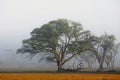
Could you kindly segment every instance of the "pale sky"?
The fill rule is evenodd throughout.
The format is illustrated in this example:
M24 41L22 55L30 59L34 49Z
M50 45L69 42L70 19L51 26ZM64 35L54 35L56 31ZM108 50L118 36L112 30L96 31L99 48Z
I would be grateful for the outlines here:
M112 34L113 34L116 36L118 43L120 40L120 0L0 0L0 51L5 51L3 50L10 49L15 50L21 47L22 42L21 41L30 37L30 33L34 28L39 27L44 24L52 20L55 20L61 18L65 18L79 22L84 26L84 29L87 29L92 31L92 33L99 35L105 32ZM4 54L0 53L1 54L4 56Z

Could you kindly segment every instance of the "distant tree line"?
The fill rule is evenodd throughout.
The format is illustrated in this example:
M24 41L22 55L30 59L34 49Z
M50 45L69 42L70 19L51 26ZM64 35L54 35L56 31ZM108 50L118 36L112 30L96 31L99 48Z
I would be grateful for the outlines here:
M17 53L21 53L21 54L25 53L29 53L30 54L29 58L31 58L37 54L41 54L43 56L41 56L39 61L40 61L44 60L48 62L52 62L56 63L57 67L57 71L61 71L63 68L64 70L63 65L65 64L69 61L77 56L83 58L86 63L88 64L89 68L92 68L93 63L94 63L97 61L99 65L99 68L97 69L101 70L104 68L103 65L106 64L107 68L114 68L115 58L115 57L119 50L120 44L115 42L115 37L114 35L105 33L100 36L97 36L92 33L88 30L84 30L82 25L80 23L65 19L57 19L59 20L55 20L48 22L49 23L43 25L39 28L35 28L31 33L31 37L28 39L23 40L23 45L19 50L18 48Z

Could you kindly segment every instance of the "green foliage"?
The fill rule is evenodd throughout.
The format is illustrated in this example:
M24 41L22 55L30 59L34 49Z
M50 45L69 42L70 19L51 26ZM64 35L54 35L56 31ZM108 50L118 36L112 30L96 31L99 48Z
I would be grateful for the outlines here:
M40 60L45 60L49 62L56 62L59 67L71 59L76 55L81 53L85 53L83 52L87 51L91 53L92 50L94 54L91 54L96 56L97 59L99 56L97 52L98 48L104 49L104 53L105 52L108 50L113 49L115 44L115 39L114 35L109 35L105 33L105 34L99 37L92 34L91 33L89 30L84 30L81 24L76 22L65 19L57 19L59 20L55 20L48 22L49 23L43 25L39 28L35 28L31 33L31 37L28 39L23 40L23 45L19 50L18 48L17 53L29 53L33 56L31 58L35 55L39 53L43 53L45 55L42 55ZM69 54L73 55L71 56L66 59L66 56ZM105 48L107 50L105 51Z
M23 41L23 46L21 48L16 51L19 53L28 53L32 54L44 52L46 53L47 52L53 53L52 51L53 49L57 49L57 50L59 54L60 55L55 54L54 57L50 58L52 57L46 57L47 60L51 60L52 61L56 55L60 58L62 59L65 55L63 54L71 53L71 54L75 52L80 52L84 49L85 50L87 50L87 47L84 46L88 43L85 40L84 42L86 35L90 34L90 31L84 31L81 24L76 22L64 19L57 19L59 20L54 20L49 22L49 23L43 25L39 28L35 28L31 33L31 38L24 40ZM60 50L62 50L62 54L61 52Z

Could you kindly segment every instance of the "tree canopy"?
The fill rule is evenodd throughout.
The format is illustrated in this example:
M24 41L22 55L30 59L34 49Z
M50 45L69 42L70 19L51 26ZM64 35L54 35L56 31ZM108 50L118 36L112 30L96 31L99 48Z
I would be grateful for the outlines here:
M19 49L16 51L19 53L29 53L33 56L37 54L43 53L47 55L43 57L46 59L48 61L56 62L58 67L58 72L61 69L62 65L63 65L72 58L76 55L89 49L87 40L85 40L90 33L91 32L87 30L83 30L83 28L81 24L76 22L65 19L57 19L59 20L54 20L49 22L49 23L43 25L39 28L35 28L31 33L31 38L23 40L23 46ZM66 58L66 54L67 55L70 54L72 55Z
M101 68L102 70L104 61L108 59L106 56L110 53L113 52L113 53L116 51L115 46L115 39L114 35L108 35L106 32L105 34L100 36L100 37L94 35L88 30L84 30L81 24L80 23L65 19L57 19L59 20L55 20L48 22L49 23L43 25L39 28L35 28L31 33L31 37L28 39L23 40L23 45L19 50L18 48L17 53L29 53L31 58L37 54L42 54L41 58L40 56L40 62L41 60L45 60L48 62L55 62L58 68L57 71L61 71L63 65L73 58L74 57L78 55L79 57L80 55L80 53L87 53L88 58L91 57L91 59L85 59L91 67L94 61L95 63L95 60L94 59L91 63L89 60L92 60L92 57L96 58L99 64L100 70ZM87 56L83 57L86 58L86 57Z

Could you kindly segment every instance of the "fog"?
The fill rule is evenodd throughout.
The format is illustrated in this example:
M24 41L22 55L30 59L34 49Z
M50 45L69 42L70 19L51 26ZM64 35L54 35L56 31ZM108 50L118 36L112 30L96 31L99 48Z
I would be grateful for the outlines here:
M22 46L22 42L21 41L30 37L30 33L34 28L39 27L44 24L52 20L55 20L61 18L65 18L79 22L83 25L84 29L91 30L93 34L100 35L105 32L106 32L110 34L114 34L116 37L116 42L120 42L120 30L119 32L120 24L120 0L0 0L0 68L15 67L15 66L19 68L19 67L23 67L27 68L32 66L33 67L45 67L45 65L47 69L49 67L51 68L56 66L53 64L48 64L40 63L38 64L37 60L39 59L36 57L32 60L25 59L25 55L16 54L16 49L20 48ZM120 58L120 53L117 57L117 62L120 61L119 56ZM116 63L117 66L120 66L120 63Z

